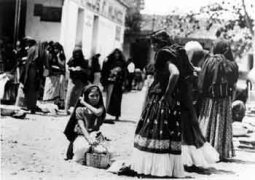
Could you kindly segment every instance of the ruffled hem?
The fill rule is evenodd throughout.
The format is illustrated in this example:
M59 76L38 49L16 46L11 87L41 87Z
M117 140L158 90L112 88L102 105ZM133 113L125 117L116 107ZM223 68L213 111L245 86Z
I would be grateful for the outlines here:
M182 145L182 156L183 164L187 166L191 166L196 165L194 166L206 168L210 166L208 165L211 164L218 162L216 161L219 161L219 155L217 151L207 142L200 148L196 148L195 146L186 145Z
M135 148L134 147L133 154L131 164L131 169L135 171L139 174L155 176L162 177L184 177L184 169L181 155L167 154L159 154L141 151Z

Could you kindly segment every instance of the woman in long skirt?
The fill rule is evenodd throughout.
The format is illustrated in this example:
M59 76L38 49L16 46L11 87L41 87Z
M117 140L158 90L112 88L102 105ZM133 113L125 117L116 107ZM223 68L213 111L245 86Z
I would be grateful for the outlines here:
M235 84L238 78L238 67L234 59L228 42L223 40L219 40L214 44L213 51L213 56L212 56L206 60L202 68L202 70L199 76L199 87L204 99L202 103L199 119L200 127L204 136L209 143L217 150L220 155L220 160L225 160L234 156L234 151L232 139L232 116L231 111L232 95L234 91Z
M69 110L69 108L74 107L78 99L81 94L83 89L88 83L89 76L88 73L88 62L84 58L82 50L78 47L75 47L74 51L73 49L73 54L72 58L68 61L67 65L70 72L70 77L68 82L66 99L65 104L65 109L68 115L70 113Z
M189 77L184 83L182 87L186 88L186 93L183 94L182 99L183 103L182 112L183 136L182 149L183 162L186 167L196 168L197 167L207 168L211 164L217 162L219 159L219 155L215 149L206 141L200 129L197 116L196 109L198 110L199 108L198 106L200 101L198 93L197 84L197 74L199 74L199 70L205 59L208 55L207 51L203 50L202 46L198 42L192 41L186 44L185 47L189 60L194 67L194 75Z
M27 110L31 110L31 113L35 113L37 110L41 110L36 105L38 98L40 85L43 78L43 71L47 58L45 47L45 44L41 43L36 44L36 40L31 40L30 45L30 47L28 51L28 57L25 66L24 71L21 77L21 82L20 86L22 90L22 87L24 92L25 98L25 103ZM20 99L19 97L16 98Z
M44 101L52 101L60 107L62 108L64 107L65 91L65 56L63 51L63 47L58 43L54 43L52 52L49 53L49 74L46 78L45 83L43 98Z
M184 177L184 170L182 158L182 133L181 110L182 108L181 97L185 91L182 92L183 88L181 87L186 78L193 73L193 69L189 62L183 62L180 58L179 60L177 51L180 47L177 45L171 45L170 36L164 31L160 31L152 36L152 41L153 47L156 52L155 57L155 66L154 81L150 87L147 96L145 106L135 132L133 159L131 165L131 169L140 174L162 177Z
M107 58L107 59L103 66L102 70L102 74L101 81L106 90L106 107L107 113L113 116L114 116L117 121L121 115L121 106L122 96L123 91L122 89L124 80L125 82L126 72L126 64L124 56L120 50L119 49L115 49Z

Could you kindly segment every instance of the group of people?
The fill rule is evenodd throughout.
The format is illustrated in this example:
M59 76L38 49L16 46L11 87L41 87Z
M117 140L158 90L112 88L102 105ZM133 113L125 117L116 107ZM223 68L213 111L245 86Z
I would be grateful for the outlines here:
M84 87L89 84L93 83L98 85L102 84L107 94L107 112L112 115L118 120L121 114L121 98L125 88L127 77L134 73L129 73L127 69L127 63L123 54L120 49L116 49L106 58L101 69L99 59L101 54L96 54L89 60L85 59L81 46L76 46L73 51L71 58L67 61L62 45L60 43L51 41L49 42L37 42L29 36L17 42L16 48L7 52L3 51L4 66L3 72L6 74L11 74L13 78L9 79L12 83L14 78L17 85L18 83L19 85L14 96L16 100L15 104L22 107L22 109L34 113L41 110L37 105L37 100L39 99L47 103L53 103L57 105L59 109L64 109L67 114L71 113ZM11 89L4 88L2 93L6 94ZM17 114L23 114L24 110L23 112Z
M134 138L134 144L131 161L128 169L138 175L146 175L164 177L184 177L184 167L198 167L207 168L213 163L220 161L225 161L234 156L234 149L232 139L232 128L231 103L235 93L235 84L238 78L238 67L231 52L230 45L226 40L220 39L215 42L211 52L204 50L198 42L189 42L183 47L174 43L168 34L163 30L152 35L151 40L155 52L154 65L147 66L148 72L148 76L153 76L153 81L148 89L142 113L137 125ZM68 150L68 159L73 158L80 161L91 146L97 143L91 136L92 132L98 131L103 122L106 112L119 118L120 113L121 89L121 84L123 81L125 63L122 54L119 50L115 50L108 58L104 65L102 82L107 91L106 108L104 106L101 91L96 85L92 85L88 86L83 90L64 132L70 143ZM77 126L82 130L77 133ZM110 105L111 101L115 102Z
M227 160L235 155L232 139L232 122L231 103L235 96L235 87L238 77L238 67L233 57L229 42L222 39L215 41L211 52L207 51L197 42L189 42L183 47L175 43L165 31L158 31L151 36L151 41L155 52L154 63L146 66L146 77L152 80L148 88L142 112L135 131L133 152L129 169L137 174L164 177L184 177L184 167L207 167L214 162ZM128 89L130 90L135 71L134 65L131 60L127 63L121 50L116 49L106 58L101 69L99 61L100 54L93 55L91 63L85 59L81 47L75 47L71 58L67 63L63 48L58 42L37 42L31 38L26 38L13 54L18 61L8 70L14 72L13 68L17 68L18 80L20 82L16 104L34 113L39 110L36 104L39 97L41 86L43 84L42 100L47 101L52 101L60 107L64 108L67 113L71 113L70 108L74 107L64 132L70 143L67 154L67 158L82 161L86 152L94 145L98 143L93 134L99 131L107 113L114 116L117 121L121 115L121 105L124 82L128 80ZM99 86L99 82L103 85L106 95L106 103L103 102L102 90ZM69 74L67 92L65 88L66 73L68 69Z

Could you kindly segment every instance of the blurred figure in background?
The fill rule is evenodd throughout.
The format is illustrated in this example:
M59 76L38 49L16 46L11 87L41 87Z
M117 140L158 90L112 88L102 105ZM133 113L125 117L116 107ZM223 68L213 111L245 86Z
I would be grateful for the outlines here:
M73 51L73 53L72 58L68 61L67 66L68 64L68 69L70 73L70 77L68 81L67 93L66 97L65 106L65 110L67 114L70 114L70 110L69 112L70 107L74 107L83 89L89 82L88 65L88 61L84 59L84 56L81 48L77 47L75 47Z
M57 42L53 44L53 48L54 48L49 55L48 61L49 63L49 71L45 81L44 91L43 98L44 101L52 101L60 107L58 108L64 108L65 90L65 60L66 60L63 48L58 42Z
M128 72L127 77L127 84L126 89L128 92L132 90L133 86L132 87L135 73L135 65L132 58L129 58L127 62L127 68Z
M143 85L143 73L140 68L136 68L135 70L134 77L134 87L132 87L136 90L140 90L139 91L142 89Z
M24 73L21 76L20 86L24 93L25 97L25 109L31 111L31 113L35 113L36 111L40 111L36 104L38 99L40 86L43 78L43 74L44 68L45 65L47 60L47 56L45 44L41 43L37 43L34 39L29 38L27 41L29 49L27 50L28 54L26 62L25 67ZM17 99L19 98L18 96Z
M0 97L1 103L8 104L12 104L15 102L16 96L17 86L16 71L17 63L16 52L11 42L7 39L6 39L2 41L1 48L1 53L2 69L2 73L0 76L0 89L1 87L0 93Z
M119 120L119 118L121 114L121 105L123 89L122 88L125 81L126 73L126 64L125 59L123 54L119 49L115 49L107 58L103 66L102 73L101 82L104 87L105 87L106 91L106 107L107 113L113 116L115 116L115 120Z

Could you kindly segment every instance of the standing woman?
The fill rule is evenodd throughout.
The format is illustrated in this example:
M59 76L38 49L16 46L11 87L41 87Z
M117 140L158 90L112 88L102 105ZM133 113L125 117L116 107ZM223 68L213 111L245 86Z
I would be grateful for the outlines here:
M69 114L69 109L70 107L74 107L81 93L83 88L88 84L88 77L89 79L88 72L88 63L84 58L83 53L81 48L77 47L75 47L74 51L73 49L73 54L72 58L68 61L67 66L68 64L68 69L70 72L70 77L68 83L66 99L65 106L66 113Z
M123 89L122 91L123 82L125 81L126 67L125 63L126 64L124 56L120 50L119 49L115 49L107 58L107 59L103 66L102 72L102 76L101 81L103 85L106 89L106 107L107 113L111 115L116 117L116 121L117 119L118 121L121 114L121 105L122 97Z
M192 79L193 83L192 96L193 94L193 104L195 108L197 115L199 114L200 104L201 106L201 100L198 88L198 76L201 71L201 69L205 60L209 57L209 51L203 49L202 45L199 42L195 41L189 41L189 42L185 44L185 49L189 60L193 66L194 68L194 75Z
M213 55L206 60L202 68L199 78L198 86L201 92L204 99L202 103L199 119L200 127L204 136L209 143L217 150L220 155L220 160L225 160L234 156L234 151L232 139L232 119L231 108L232 98L235 88L235 84L238 78L238 67L234 59L230 48L230 44L224 40L217 40L214 45L213 50Z
M177 59L177 55L173 45L171 47L170 36L164 31L160 31L152 36L152 42L153 48L156 52L155 57L155 67L154 80L148 91L144 108L136 129L135 134L133 156L131 167L131 169L140 174L162 177L184 177L184 171L181 153L182 145L181 118L181 108L180 99L182 95L181 86L187 75L192 72L191 66L186 68L182 67L182 63Z
M194 67L194 74L187 77L185 82L182 83L183 90L187 93L183 93L181 100L183 105L181 113L182 121L183 134L182 143L182 152L183 162L186 168L194 168L198 167L207 168L210 164L215 163L219 160L219 155L215 149L206 141L200 129L197 116L196 109L197 102L200 102L197 87L197 79L196 77L199 72L200 67L208 53L204 51L201 45L197 42L189 42L185 45L185 49L187 53L187 57L184 51L183 57L188 59Z
M37 44L35 40L30 40L30 47L28 51L28 55L27 60L25 66L24 72L21 77L21 82L23 86L23 89L25 97L25 102L27 109L31 111L31 113L35 113L38 109L40 111L36 104L39 96L39 92L41 83L43 79L43 74L44 66L47 60L46 52L46 48L43 43L38 42L40 43Z
M43 99L45 101L52 101L61 107L65 106L64 105L65 93L65 88L64 84L65 78L64 79L65 73L65 61L66 59L64 54L63 47L58 43L54 43L53 46L53 50L49 55L49 75L46 77L45 84Z

